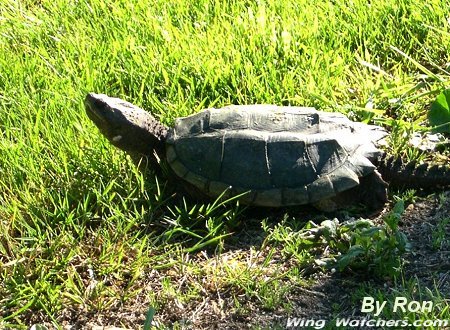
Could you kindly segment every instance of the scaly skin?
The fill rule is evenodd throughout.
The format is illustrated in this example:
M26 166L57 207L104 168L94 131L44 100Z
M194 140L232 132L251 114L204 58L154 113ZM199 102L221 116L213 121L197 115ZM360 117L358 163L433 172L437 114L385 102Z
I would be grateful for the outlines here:
M391 156L389 157L384 157L376 161L375 163L384 180L388 181L391 186L399 188L430 189L440 187L445 187L450 186L450 167L443 165L431 165L427 163L419 164L413 161L412 162L404 163L401 159Z

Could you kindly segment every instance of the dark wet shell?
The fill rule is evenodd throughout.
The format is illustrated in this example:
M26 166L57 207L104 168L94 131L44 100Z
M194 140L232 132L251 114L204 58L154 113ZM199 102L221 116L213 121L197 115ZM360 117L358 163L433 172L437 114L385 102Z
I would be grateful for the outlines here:
M385 132L376 127L352 122L341 114L320 112L312 108L294 107L281 107L269 105L255 105L251 106L230 106L220 109L208 109L191 116L177 119L174 127L169 133L166 152L168 162L176 175L198 188L210 197L216 197L228 189L232 195L249 192L241 198L244 203L262 206L284 206L312 203L334 196L359 184L359 178L373 172L375 168L367 157L375 157L380 152L374 147L374 142L385 136Z

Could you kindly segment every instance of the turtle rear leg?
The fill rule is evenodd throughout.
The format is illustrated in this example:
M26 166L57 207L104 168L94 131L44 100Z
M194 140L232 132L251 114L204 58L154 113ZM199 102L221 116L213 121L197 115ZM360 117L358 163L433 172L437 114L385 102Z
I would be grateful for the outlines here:
M375 171L368 175L363 177L359 177L360 184L353 188L338 194L335 198L342 201L343 204L355 204L360 203L366 206L369 210L373 211L377 210L381 210L387 201L387 189L388 185L382 178L379 172L375 170Z
M374 172L366 176L359 178L360 183L358 186L342 192L331 198L320 201L314 204L315 207L322 211L329 212L344 208L348 206L360 203L366 206L370 211L381 210L387 201L387 190L388 184L384 181L379 173L375 170Z
M388 184L384 181L379 172L375 170L373 173L364 177L360 178L360 184L357 188L358 188L357 193L359 197L359 202L363 204L370 210L381 210L384 206L388 200L387 191Z

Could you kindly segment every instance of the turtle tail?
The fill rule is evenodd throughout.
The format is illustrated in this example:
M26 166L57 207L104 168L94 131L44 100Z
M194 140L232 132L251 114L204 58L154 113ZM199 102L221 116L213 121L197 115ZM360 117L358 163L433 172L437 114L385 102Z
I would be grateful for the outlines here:
M384 180L388 181L391 186L399 188L426 189L445 187L450 186L450 166L446 165L432 165L428 163L419 164L415 161L412 161L405 163L400 158L392 156L388 157L385 156L378 159L375 165L376 165Z

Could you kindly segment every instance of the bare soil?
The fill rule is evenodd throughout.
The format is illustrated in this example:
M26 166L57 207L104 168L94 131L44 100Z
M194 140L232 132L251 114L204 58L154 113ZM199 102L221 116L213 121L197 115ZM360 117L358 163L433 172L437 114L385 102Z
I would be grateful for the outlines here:
M65 325L64 329L142 329L148 309L146 298L150 289L156 293L161 286L161 280L168 276L180 283L179 289L183 290L183 283L199 282L201 287L201 298L192 300L186 303L165 297L164 305L159 307L153 322L171 328L175 322L183 329L285 329L288 317L331 320L337 317L361 317L361 293L369 287L388 294L402 289L402 284L390 279L375 279L367 274L355 273L316 273L311 275L307 283L294 285L283 295L283 306L276 309L265 309L259 300L225 287L218 288L209 286L208 278L200 278L182 269L175 268L168 271L149 270L147 278L142 279L142 294L138 295L134 301L129 301L123 304L119 302L108 309L100 312L91 312L68 308L60 315L59 322ZM441 200L435 195L423 198L408 207L401 220L400 227L407 236L411 244L411 251L404 256L404 280L417 279L420 287L436 291L445 297L450 296L450 225L448 219L450 215L450 192L449 190ZM249 229L242 232L229 251L222 253L225 263L227 256L247 260L264 240L263 232ZM194 256L196 262L208 267L211 263L218 262L214 254L204 251ZM39 313L29 317L29 324L38 323L43 324ZM277 264L283 263L280 256L274 255ZM263 253L253 260L265 259ZM289 260L285 260L285 268L289 268ZM236 299L241 307L236 309ZM437 233L446 234L438 238Z

